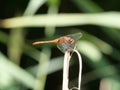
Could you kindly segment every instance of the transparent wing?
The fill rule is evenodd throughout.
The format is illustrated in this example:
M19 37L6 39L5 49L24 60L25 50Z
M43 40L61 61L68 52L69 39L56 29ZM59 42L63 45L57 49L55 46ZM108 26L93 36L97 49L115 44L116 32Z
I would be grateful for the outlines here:
M75 45L74 44L66 43L68 42L64 43L58 43L57 45L58 49L64 53L64 52L68 50L71 51L73 50Z

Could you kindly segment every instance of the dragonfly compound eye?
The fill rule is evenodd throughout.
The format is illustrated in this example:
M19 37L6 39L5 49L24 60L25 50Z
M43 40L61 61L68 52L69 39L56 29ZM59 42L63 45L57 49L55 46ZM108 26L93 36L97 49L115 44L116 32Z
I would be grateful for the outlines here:
M74 39L70 38L69 40L70 44L73 44L74 43Z

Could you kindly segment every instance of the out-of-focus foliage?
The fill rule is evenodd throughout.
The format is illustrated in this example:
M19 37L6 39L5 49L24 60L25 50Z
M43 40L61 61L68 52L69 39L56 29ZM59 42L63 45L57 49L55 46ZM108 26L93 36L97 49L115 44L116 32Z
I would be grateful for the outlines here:
M0 90L61 90L62 80L62 76L63 58L64 54L58 50L54 44L48 44L33 46L32 42L39 40L48 40L56 38L64 35L73 33L82 32L83 36L77 43L77 48L82 55L83 60L83 64L82 85L81 90L120 90L120 71L119 73L120 65L119 67L120 60L119 56L120 56L120 12L119 13L120 8L119 5L120 1L114 0L98 1L100 0L39 0L11 0L5 1L1 0L0 3L0 63ZM76 57L73 53L73 57L71 61L70 76L70 80L69 87L71 88L77 84L78 72L78 62Z

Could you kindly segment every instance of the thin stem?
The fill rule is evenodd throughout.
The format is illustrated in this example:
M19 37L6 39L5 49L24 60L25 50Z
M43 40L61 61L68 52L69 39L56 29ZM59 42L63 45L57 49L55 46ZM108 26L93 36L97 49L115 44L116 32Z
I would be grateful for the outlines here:
M76 52L78 56L79 62L79 70L78 83L78 90L80 90L81 85L81 81L82 71L82 59L80 53L76 50L74 48L74 52Z
M69 90L68 86L69 82L69 64L71 56L69 51L66 51L65 53L64 60L63 73L63 83L62 87L63 85L62 90ZM76 89L80 90L81 84L82 68L82 59L80 53L75 49L72 50L77 53L79 61L79 69L78 82L78 88ZM72 89L71 88L71 90L72 90Z
M63 73L63 83L62 87L63 85L62 90L69 90L68 86L69 80L68 76L69 74L69 63L71 56L70 57L70 52L66 51L65 53L64 60Z

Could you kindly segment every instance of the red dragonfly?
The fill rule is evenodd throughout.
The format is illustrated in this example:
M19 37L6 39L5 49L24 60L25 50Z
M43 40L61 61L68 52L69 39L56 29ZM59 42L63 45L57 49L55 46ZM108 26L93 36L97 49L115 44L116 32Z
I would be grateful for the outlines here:
M79 38L80 39L82 36L82 34L80 33L74 33L76 34L72 34L60 37L56 39L47 41L38 41L31 43L34 45L48 43L53 43L57 44L57 46L63 53L68 50L68 51L72 51L75 47L76 40L77 42Z

